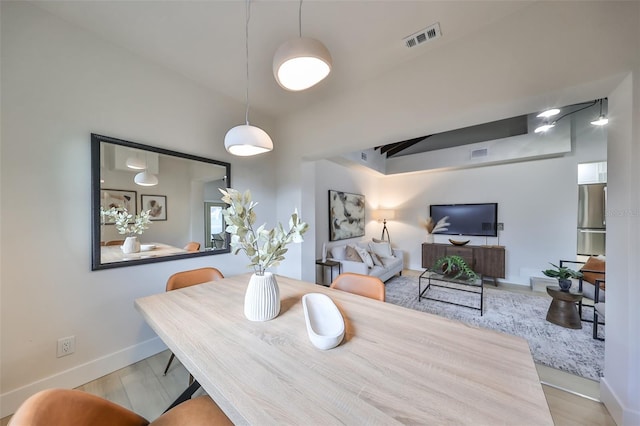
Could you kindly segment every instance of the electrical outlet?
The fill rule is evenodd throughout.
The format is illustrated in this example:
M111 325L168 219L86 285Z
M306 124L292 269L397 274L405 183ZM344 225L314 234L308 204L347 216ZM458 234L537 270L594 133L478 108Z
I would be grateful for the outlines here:
M75 336L68 336L70 337L65 337L58 339L57 344L57 358L69 355L75 352Z

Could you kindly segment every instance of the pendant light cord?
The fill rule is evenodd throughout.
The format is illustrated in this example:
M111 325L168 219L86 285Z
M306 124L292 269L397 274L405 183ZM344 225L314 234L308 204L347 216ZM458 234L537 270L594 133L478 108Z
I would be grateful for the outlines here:
M300 0L299 5L299 37L302 38L301 21L301 16L302 0Z
M249 44L248 40L249 36L249 31L250 9L250 0L246 0L246 11L245 34L245 49L246 57L245 55L246 63L246 91L245 98L246 102L245 117L246 125L249 125L249 63Z

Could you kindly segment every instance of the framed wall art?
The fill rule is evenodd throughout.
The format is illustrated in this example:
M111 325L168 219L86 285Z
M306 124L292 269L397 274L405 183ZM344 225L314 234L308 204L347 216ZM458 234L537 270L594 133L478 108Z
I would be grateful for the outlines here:
M125 209L134 215L137 213L137 192L135 191L111 189L103 189L99 192L101 196L100 201L100 205L105 211L113 207L114 207L120 210ZM114 220L103 218L104 224L111 224L115 223Z
M167 197L162 195L141 195L141 210L145 211L148 210L150 211L150 221L167 221Z
M364 195L353 194L345 192L333 190L328 190L329 200L329 237L330 241L334 241L364 236L365 234L365 199Z

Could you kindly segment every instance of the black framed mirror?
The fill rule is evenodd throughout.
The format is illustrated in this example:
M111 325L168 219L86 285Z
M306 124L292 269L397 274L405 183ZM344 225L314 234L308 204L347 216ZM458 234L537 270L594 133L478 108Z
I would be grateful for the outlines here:
M96 134L91 134L92 200L92 270L114 268L200 256L230 253L230 242L221 213L226 205L220 201L221 195L218 188L229 188L231 172L229 163Z

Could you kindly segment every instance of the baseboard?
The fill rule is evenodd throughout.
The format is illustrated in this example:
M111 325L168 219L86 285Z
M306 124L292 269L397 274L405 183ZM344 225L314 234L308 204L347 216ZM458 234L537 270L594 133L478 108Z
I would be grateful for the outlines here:
M156 337L119 351L80 365L10 391L0 395L0 418L13 414L20 404L30 396L41 390L52 388L75 388L146 358L165 350L166 346L160 338Z
M640 425L640 411L630 409L623 404L613 390L608 384L605 377L602 377L600 381L600 391L601 401L602 401L617 425Z

